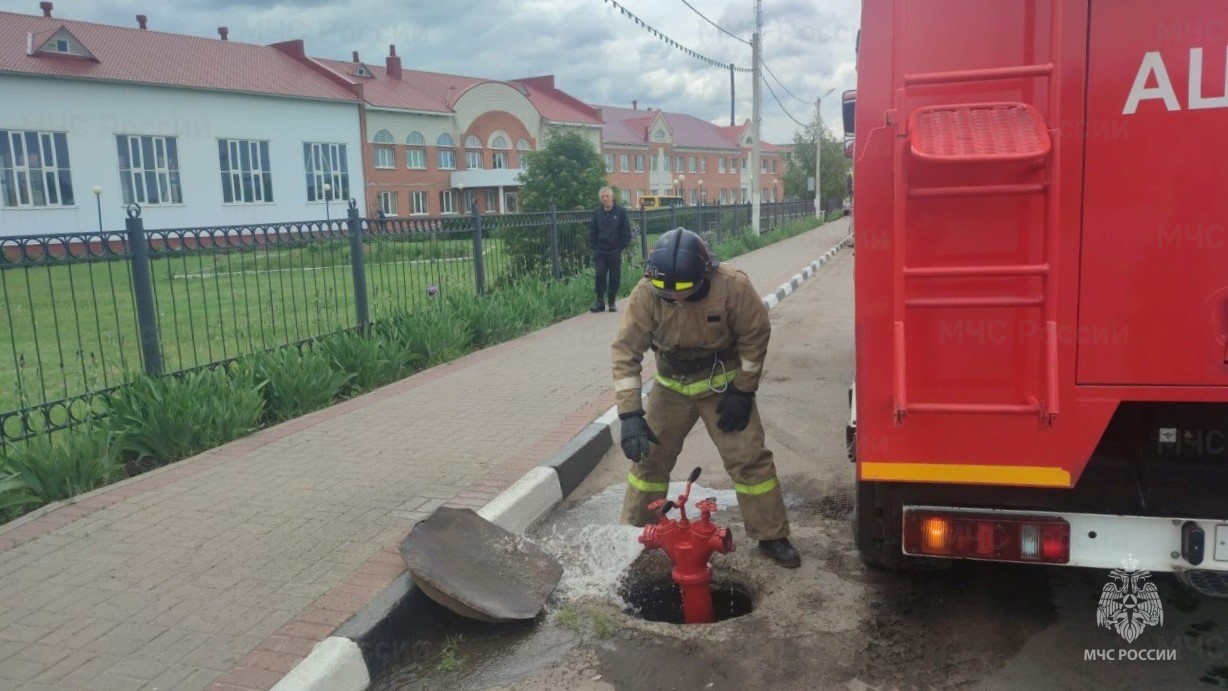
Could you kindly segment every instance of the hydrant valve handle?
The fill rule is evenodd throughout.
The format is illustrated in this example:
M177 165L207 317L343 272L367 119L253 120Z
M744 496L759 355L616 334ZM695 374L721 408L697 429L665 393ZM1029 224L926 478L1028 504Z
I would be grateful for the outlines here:
M715 500L711 498L707 498L697 503L698 510L704 513L712 513L717 512L718 506Z

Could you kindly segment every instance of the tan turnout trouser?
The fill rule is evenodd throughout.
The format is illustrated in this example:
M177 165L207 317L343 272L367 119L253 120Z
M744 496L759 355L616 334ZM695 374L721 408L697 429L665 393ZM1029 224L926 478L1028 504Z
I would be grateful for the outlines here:
M657 382L650 391L645 409L645 421L661 443L652 447L647 457L631 466L620 522L640 527L645 525L653 513L645 507L653 501L665 497L672 472L686 437L698 418L702 419L735 486L736 494L748 537L758 540L778 539L789 535L789 525L771 451L765 447L765 436L757 404L753 406L749 423L743 431L725 432L716 427L720 416L716 410L722 394L691 398L668 389Z

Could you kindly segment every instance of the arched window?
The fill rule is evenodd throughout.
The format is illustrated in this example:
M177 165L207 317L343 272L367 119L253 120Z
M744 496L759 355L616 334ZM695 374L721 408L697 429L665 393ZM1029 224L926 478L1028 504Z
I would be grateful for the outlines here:
M383 169L395 168L395 152L391 145L395 144L395 140L391 133L385 129L381 129L374 136L373 141L376 146L374 147L375 167Z
M491 137L491 142L493 166L496 169L504 169L510 167L509 143L507 137L501 133L496 133Z
M419 131L412 131L408 136L406 141L408 148L406 154L407 168L412 169L426 169L425 144L425 138Z
M455 161L455 142L450 134L445 133L438 136L436 143L438 148L437 155L438 168L444 170L453 170L456 168Z
M532 151L532 146L528 140L524 138L520 138L517 142L517 155L518 163L520 168L527 168L527 159L526 154Z
M484 159L481 141L477 136L470 135L465 138L466 156L466 165L467 169L480 169L484 168Z

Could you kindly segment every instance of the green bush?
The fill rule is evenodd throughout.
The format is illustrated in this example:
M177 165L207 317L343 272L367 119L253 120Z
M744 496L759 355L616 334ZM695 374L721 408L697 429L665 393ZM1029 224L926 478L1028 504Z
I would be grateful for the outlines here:
M264 419L270 422L288 420L325 407L331 403L354 376L350 373L336 371L328 357L321 352L305 348L301 354L295 347L257 354L241 369L259 383L264 403Z
M386 347L386 342L370 335L347 332L326 337L316 342L315 349L328 360L336 371L351 375L339 392L342 396L356 395L396 380L408 364Z
M255 380L239 371L233 373L217 368L169 377L137 376L130 384L115 393L109 404L109 418L117 436L117 447L138 464L150 459L158 463L174 461L217 446L249 433L259 426L263 408L260 387Z
M457 315L449 312L441 301L422 308L396 313L376 326L377 331L397 344L411 359L415 366L431 366L452 360L464 354L472 341L470 325Z
M0 512L19 506L32 508L72 497L104 485L118 478L123 472L110 432L100 424L57 434L54 440L48 435L41 435L12 446L0 459Z

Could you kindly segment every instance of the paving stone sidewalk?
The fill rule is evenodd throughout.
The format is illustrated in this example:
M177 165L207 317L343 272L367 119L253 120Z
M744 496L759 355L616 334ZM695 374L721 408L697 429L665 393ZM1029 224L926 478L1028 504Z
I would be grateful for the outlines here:
M421 373L358 398L257 433L192 458L0 526L0 688L28 690L145 689L267 689L405 570L396 547L414 524L442 505L479 508L562 446L613 405L608 353L619 315L587 314ZM767 295L848 235L848 222L841 220L730 261L747 272L761 295Z

